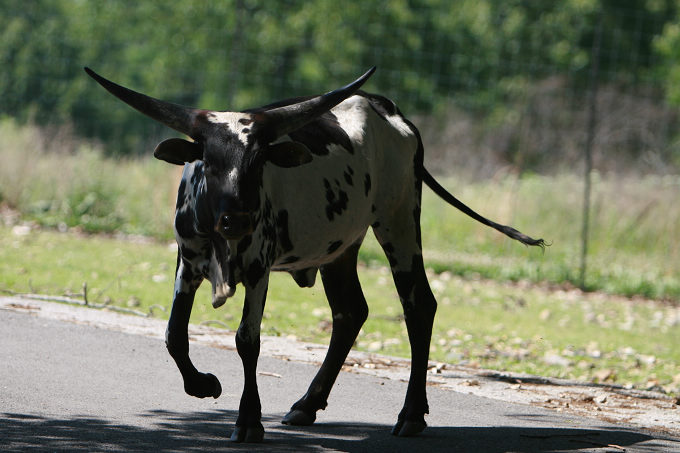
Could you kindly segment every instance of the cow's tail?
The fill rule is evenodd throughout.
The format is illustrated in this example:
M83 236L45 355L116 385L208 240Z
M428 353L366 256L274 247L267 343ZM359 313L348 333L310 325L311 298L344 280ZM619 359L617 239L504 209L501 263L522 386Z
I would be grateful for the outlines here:
M460 201L437 182L436 179L422 166L422 178L426 185L445 201L479 222L491 227L513 239L514 239L526 245L537 246L544 249L546 245L543 239L534 239L509 226L501 225L490 220L480 215Z

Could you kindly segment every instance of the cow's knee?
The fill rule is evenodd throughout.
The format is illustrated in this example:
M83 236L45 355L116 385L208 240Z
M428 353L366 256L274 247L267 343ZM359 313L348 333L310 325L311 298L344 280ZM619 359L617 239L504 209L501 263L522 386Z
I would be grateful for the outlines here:
M188 356L189 347L188 342L188 336L175 331L174 329L168 326L166 330L165 337L165 344L170 356L176 359L180 358L184 356Z

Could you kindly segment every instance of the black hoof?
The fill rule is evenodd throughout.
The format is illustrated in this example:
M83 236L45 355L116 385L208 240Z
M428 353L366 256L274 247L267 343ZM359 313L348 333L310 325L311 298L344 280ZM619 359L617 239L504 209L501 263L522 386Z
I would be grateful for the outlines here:
M264 437L264 429L262 425L258 423L257 425L247 426L236 426L233 432L232 432L230 440L237 443L259 443L263 441Z
M194 377L189 382L185 381L185 392L190 395L199 398L212 397L217 398L221 395L222 389L219 380L213 375L209 373L199 373Z
M392 435L400 437L407 437L414 436L422 432L426 428L427 424L423 421L415 421L404 420L396 422L397 423L392 430Z
M282 420L282 423L287 425L308 426L313 424L316 418L316 414L311 415L301 410L297 409L293 409L287 414L286 414Z

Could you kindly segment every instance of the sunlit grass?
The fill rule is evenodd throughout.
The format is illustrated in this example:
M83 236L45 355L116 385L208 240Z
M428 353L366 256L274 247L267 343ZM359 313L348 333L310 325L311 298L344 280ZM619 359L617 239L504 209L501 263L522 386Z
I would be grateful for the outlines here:
M485 280L460 278L448 272L437 274L430 271L430 281L439 302L431 349L431 360L550 376L616 383L680 393L680 350L674 346L680 343L680 308L670 304L608 296L602 293L586 294L576 290L550 290L530 284L506 284ZM175 249L167 243L130 241L36 230L32 231L2 227L0 231L0 289L22 292L34 292L56 295L82 292L83 283L87 283L90 303L107 303L148 313L155 304L163 308L153 308L154 316L167 318L171 302L175 261ZM331 316L320 281L311 289L298 288L288 274L272 274L262 328L263 334L286 336L326 344L330 337ZM361 265L360 276L370 309L369 318L356 341L359 350L409 357L409 347L401 310L390 273L385 267ZM206 281L199 291L190 321L197 323L213 320L232 331L239 326L244 289L239 285L236 296L216 311L210 304L210 285Z
M481 214L553 244L545 250L525 247L478 223L441 201L428 188L423 191L422 233L425 259L439 304L432 346L432 360L588 380L606 380L645 388L659 386L677 393L680 385L680 318L677 305L680 297L680 177L626 177L593 175L593 204L586 288L600 292L586 295L572 289L579 281L582 183L578 177L567 174L554 176L501 176L493 180L473 181L449 177L440 179L458 197ZM0 289L26 293L81 294L85 283L89 300L148 313L154 305L154 316L167 316L172 295L175 261L172 228L173 202L180 168L149 159L117 160L103 158L97 147L77 142L67 136L47 139L38 128L17 126L10 120L1 120L0 203L21 215L18 225L0 227ZM370 232L361 251L361 280L372 312L357 341L358 349L407 356L408 344L398 299L382 252ZM275 274L272 278L262 332L324 343L329 339L330 314L320 282L313 289L299 289L287 275ZM243 289L217 312L210 305L209 286L204 284L198 294L191 322L217 321L233 330L239 325ZM144 235L147 239L138 242L78 234L72 232ZM27 229L25 222L45 226L48 230ZM561 289L548 291L540 287L548 284ZM644 301L639 297L662 300L669 303ZM608 296L603 293L623 295L634 299Z
M47 140L40 128L18 125L6 119L0 121L0 132L4 139L0 146L0 203L19 211L23 218L53 228L141 235L171 241L174 198L181 168L149 158L134 160L105 159L97 147L68 137ZM543 254L538 248L528 248L473 220L446 204L425 187L423 193L422 234L427 264L438 272L449 271L456 275L510 281L526 281L580 285L581 218L582 182L578 176L564 174L548 176L526 175L522 177L503 175L491 180L477 181L452 177L439 178L450 191L481 214L498 222L511 225L531 236L544 238L550 245ZM680 301L680 180L679 176L653 177L601 176L594 173L588 264L585 288L623 295ZM364 263L385 263L382 252L373 239L368 239L359 256Z

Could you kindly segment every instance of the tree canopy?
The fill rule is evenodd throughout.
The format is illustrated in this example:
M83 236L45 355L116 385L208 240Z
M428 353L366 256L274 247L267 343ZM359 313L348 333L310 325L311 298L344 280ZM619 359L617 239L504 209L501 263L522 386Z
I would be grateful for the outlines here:
M660 89L660 99L680 105L680 21L678 0L459 0L381 0L369 2L340 2L333 0L290 0L271 2L256 0L191 1L171 3L161 0L131 2L124 0L4 0L0 5L0 114L43 124L72 123L79 134L103 140L114 153L140 153L140 140L159 127L106 97L81 69L88 65L106 77L144 93L178 103L212 109L244 109L286 97L327 91L350 81L371 66L379 66L367 89L388 95L398 102L403 111L428 113L452 103L466 110L487 112L522 95L538 81L558 75L575 87L585 87L592 64L592 49L598 32L600 41L599 66L602 81L637 87Z

